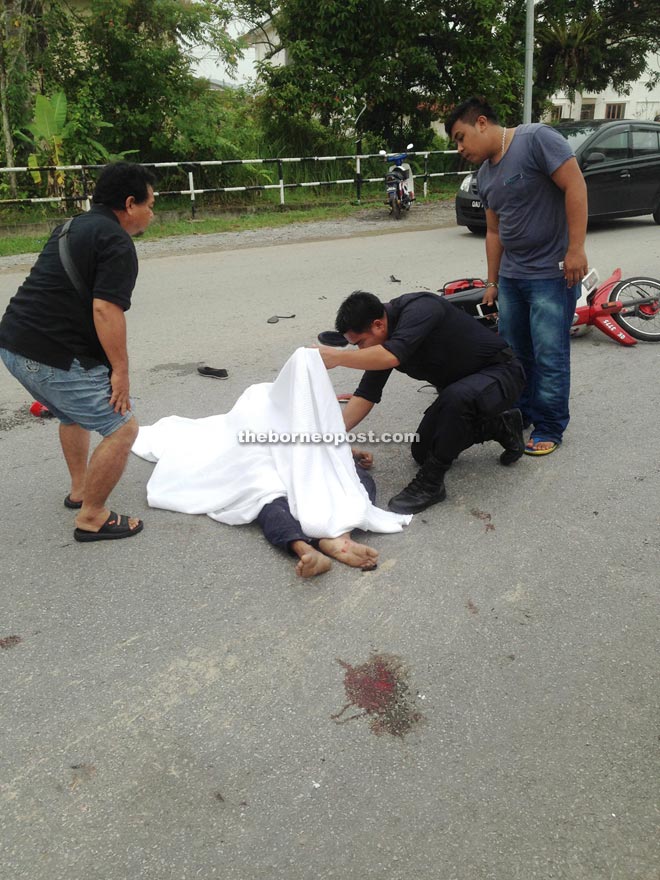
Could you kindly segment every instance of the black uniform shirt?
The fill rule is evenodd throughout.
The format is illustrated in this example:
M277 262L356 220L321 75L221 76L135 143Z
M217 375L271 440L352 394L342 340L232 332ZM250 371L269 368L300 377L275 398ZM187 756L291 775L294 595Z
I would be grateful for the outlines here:
M86 295L83 301L66 274L59 257L58 240L59 227L53 232L27 278L10 302L0 324L0 346L31 359L61 369L69 369L75 357L86 369L101 363L109 365L95 330L92 315L92 302L95 297L116 304L125 311L129 308L138 270L137 256L131 236L122 228L114 212L105 206L94 205L90 211L74 218L69 231L69 242L71 257L86 287Z
M441 389L498 361L498 354L507 347L507 343L493 332L481 326L479 322L442 297L429 292L404 294L384 305L388 321L388 338L382 345L400 361L397 370ZM392 370L366 371L354 395L375 403L380 402L383 390Z

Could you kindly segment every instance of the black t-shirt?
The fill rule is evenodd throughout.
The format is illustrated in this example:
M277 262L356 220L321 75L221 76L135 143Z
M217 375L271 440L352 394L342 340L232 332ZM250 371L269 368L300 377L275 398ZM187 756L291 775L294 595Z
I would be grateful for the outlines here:
M418 292L403 295L384 305L388 321L388 337L382 346L399 359L398 371L431 384L440 389L497 362L498 353L507 347L507 343L493 332L481 326L479 322L443 298L430 292ZM391 369L364 373L355 395L375 403L380 402L383 389L391 373Z
M137 255L131 236L122 228L114 212L105 206L94 205L90 211L74 218L69 231L69 244L71 256L88 292L83 299L74 287L65 272L59 256L58 235L61 227L55 229L28 276L10 302L0 324L0 346L31 359L62 369L69 369L75 357L85 368L109 363L94 328L92 308L93 299L101 299L116 304L125 311L129 309L138 271Z

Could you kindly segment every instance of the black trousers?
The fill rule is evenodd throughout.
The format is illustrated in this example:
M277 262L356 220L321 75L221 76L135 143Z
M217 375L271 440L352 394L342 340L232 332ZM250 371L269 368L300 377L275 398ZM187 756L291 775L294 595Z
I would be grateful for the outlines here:
M302 530L301 525L292 515L287 497L280 497L264 506L257 517L257 521L261 527L264 535L271 544L283 550L289 550L292 542L298 540L303 541L309 544L314 544L315 540L306 535ZM356 469L359 478L367 492L371 502L375 504L376 492L375 483L369 472L357 464Z
M521 364L514 358L510 362L491 366L455 382L440 391L436 400L425 412L417 431L419 439L412 444L411 451L414 458L421 465L431 453L440 463L448 468L461 452L474 444L492 438L489 434L490 424L495 417L513 406L519 397L525 383L525 375Z

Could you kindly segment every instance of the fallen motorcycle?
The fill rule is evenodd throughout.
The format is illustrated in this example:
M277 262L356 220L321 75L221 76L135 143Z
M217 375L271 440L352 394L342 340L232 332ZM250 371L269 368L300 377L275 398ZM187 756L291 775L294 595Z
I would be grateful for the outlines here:
M645 276L637 276L621 280L621 271L618 267L607 280L599 284L596 270L591 270L581 283L582 291L577 303L570 336L582 336L594 326L620 344L626 346L633 346L639 341L660 342L660 280ZM498 331L498 311L496 303L490 307L482 303L486 282L477 278L463 278L446 283L437 293L455 306L475 318L485 327ZM318 335L319 342L326 345L341 347L348 344L343 336L335 331L324 331Z
M592 269L583 280L581 295L577 303L571 333L572 337L583 335L594 326L623 346L633 346L639 341L660 342L660 280L644 276L637 276L621 280L621 270L617 268L607 280L599 285L597 272ZM480 279L460 279L445 284L439 293L454 305L476 318L487 327L497 329L498 320L497 307L482 305L485 283Z

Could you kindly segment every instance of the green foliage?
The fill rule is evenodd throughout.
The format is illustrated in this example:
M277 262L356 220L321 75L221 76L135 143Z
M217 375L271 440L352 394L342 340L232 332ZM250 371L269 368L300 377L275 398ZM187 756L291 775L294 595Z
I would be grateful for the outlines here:
M284 0L271 15L281 42L272 52L286 48L287 66L275 67L263 63L260 73L265 84L264 112L268 133L286 131L290 139L315 144L319 130L335 137L368 132L393 149L413 140L417 148L425 148L432 138L430 123L443 115L446 106L473 92L492 91L495 83L504 95L504 105L518 103L523 59L520 45L521 25L524 8L522 0L473 0L431 0L403 5L391 0Z
M113 127L104 131L104 144L113 154L128 149L136 150L142 161L156 161L169 158L180 142L178 123L182 121L188 126L182 141L202 150L209 146L214 116L212 104L191 72L191 47L197 45L213 46L230 64L236 57L236 44L227 35L228 12L225 4L211 0L198 0L194 3L175 0L91 0L90 14L79 21L78 40L82 47L77 64L65 72L62 58L53 65L63 76L65 90L74 102L83 104L93 120L107 120Z
M572 100L577 91L599 92L610 86L622 93L629 92L629 84L639 79L647 69L647 55L660 52L660 6L656 0L637 0L632 4L627 0L541 0L537 7L535 74L535 101L538 107L550 94L564 89ZM649 83L657 84L658 73Z
M28 164L32 167L78 163L88 164L109 160L109 153L102 144L94 140L90 135L94 128L110 128L109 124L99 120L90 121L81 119L82 107L78 106L71 118L67 121L67 100L64 92L59 92L49 97L38 94L35 99L35 111L33 121L24 127L31 137L21 132L16 133L21 139L30 145L33 151L28 157ZM41 182L37 171L33 176L36 182Z
M34 120L25 127L33 135L30 144L35 152L30 155L29 164L33 167L40 165L60 165L63 161L62 150L63 138L66 132L67 101L64 92L59 92L49 98L43 95L36 95Z
M506 123L515 124L521 120L524 58L525 0L417 0L405 5L386 0L243 0L242 12L251 22L271 18L279 41L272 49L271 56L286 49L287 65L283 68L262 64L264 122L269 133L284 132L289 140L313 145L324 130L330 138L353 133L360 109L359 134L368 132L395 148L412 139L422 149L429 143L429 122L442 117L451 106L472 94L485 94ZM548 97L557 90L603 90L609 83L619 90L645 73L647 53L660 51L660 4L653 0L541 0L536 4L535 101L537 116Z

